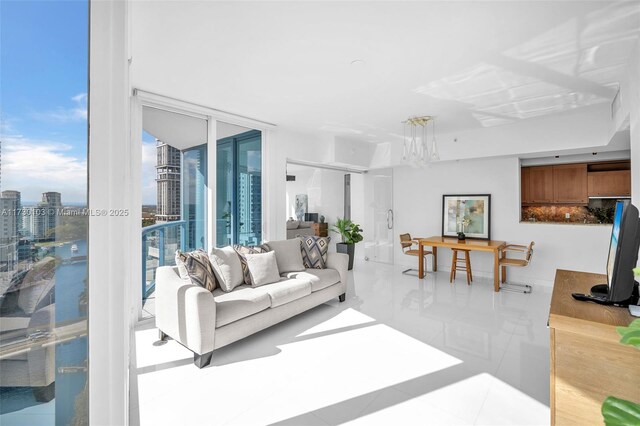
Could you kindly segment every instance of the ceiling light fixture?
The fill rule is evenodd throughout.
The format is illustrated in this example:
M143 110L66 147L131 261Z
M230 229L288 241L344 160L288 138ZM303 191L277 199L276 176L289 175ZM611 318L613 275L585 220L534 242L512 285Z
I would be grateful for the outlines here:
M433 116L421 116L419 117L411 117L402 122L404 126L404 137L402 161L407 163L415 167L423 167L430 162L440 160L435 135L435 121ZM432 121L432 139L429 147L427 140L427 124Z

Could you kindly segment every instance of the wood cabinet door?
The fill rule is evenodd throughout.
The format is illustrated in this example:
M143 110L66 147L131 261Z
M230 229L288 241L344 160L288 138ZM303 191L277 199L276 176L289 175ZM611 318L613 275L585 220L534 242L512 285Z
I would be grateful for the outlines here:
M530 167L522 167L521 170L521 203L531 203L530 190Z
M619 170L617 171L612 171L594 172L588 173L588 195L594 197L631 196L631 177L630 170Z
M553 166L554 203L573 203L588 204L587 177L587 164L582 164L570 164Z
M529 198L531 203L552 203L554 199L553 170L553 166L538 166L534 167L529 167Z

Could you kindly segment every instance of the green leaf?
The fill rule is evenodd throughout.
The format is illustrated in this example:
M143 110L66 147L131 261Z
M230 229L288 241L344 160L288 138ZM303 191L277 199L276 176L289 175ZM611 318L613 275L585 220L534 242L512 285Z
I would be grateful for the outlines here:
M634 346L640 349L640 329L636 330L632 330L628 332L625 333L622 337L620 341L620 343L628 345Z
M634 267L633 272L635 276L640 276L640 267L636 268L635 269Z
M627 426L640 425L640 404L633 403L633 402L609 396L604 401L601 410L605 424L608 426L629 425Z

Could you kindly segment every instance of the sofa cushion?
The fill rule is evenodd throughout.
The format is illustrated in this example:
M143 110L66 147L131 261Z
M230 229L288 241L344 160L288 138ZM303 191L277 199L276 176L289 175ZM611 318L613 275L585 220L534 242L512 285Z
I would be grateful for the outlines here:
M292 230L297 229L300 223L300 221L294 220L288 220L286 223L286 229L288 230Z
M276 253L272 251L266 253L246 254L245 259L251 276L252 286L256 287L271 283L278 282L280 278L279 271L276 259Z
M276 307L311 294L311 285L308 280L283 278L282 280L276 283L270 284L260 287L262 289L268 293L271 299L271 308Z
M263 288L253 288L246 285L242 285L229 292L225 292L220 289L216 289L213 293L216 304L216 328L220 327L269 308L271 304L271 298Z
M182 264L182 268L186 269L189 278L193 284L201 286L209 291L213 291L217 286L214 270L208 255L204 250L197 250L196 251L185 253L176 250L176 262L179 262L178 267L179 271L181 268L180 264Z
M233 247L228 246L223 248L213 248L210 257L210 261L221 288L225 291L231 291L236 287L244 283L243 271L239 257Z
M340 282L340 276L337 270L333 269L313 269L309 268L302 272L290 272L282 275L288 278L292 278L306 280L311 283L311 291L314 292L318 291Z
M325 269L327 260L330 237L307 236L301 238L301 251L303 262L305 268Z
M248 285L252 285L251 276L246 262L245 255L248 254L265 253L269 251L268 247L263 245L257 246L250 246L234 245L233 247L239 257L241 265L243 276L244 283Z
M293 239L272 241L266 243L270 250L274 251L276 257L278 269L280 274L288 272L297 272L302 271L305 269L302 258L300 241L297 237Z

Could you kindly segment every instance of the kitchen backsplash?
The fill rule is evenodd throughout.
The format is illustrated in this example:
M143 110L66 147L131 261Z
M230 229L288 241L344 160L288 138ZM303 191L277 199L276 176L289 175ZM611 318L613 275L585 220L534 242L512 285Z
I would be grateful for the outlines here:
M521 219L522 221L541 222L568 223L605 224L613 222L613 218L616 200L612 199L591 199L588 206L556 205L532 206L523 206ZM568 213L570 218L565 218Z

